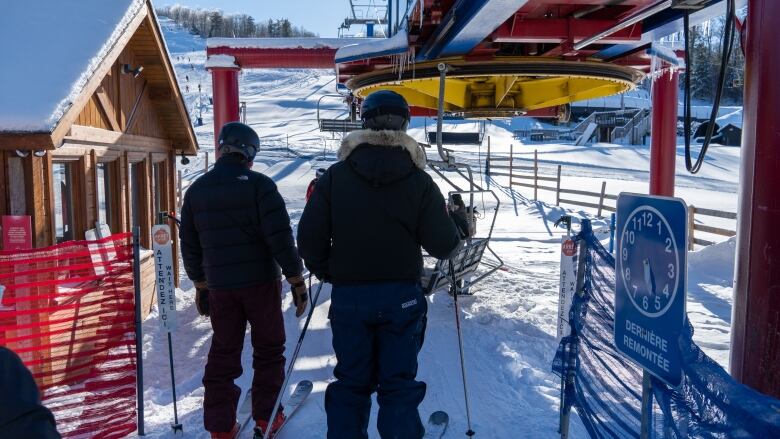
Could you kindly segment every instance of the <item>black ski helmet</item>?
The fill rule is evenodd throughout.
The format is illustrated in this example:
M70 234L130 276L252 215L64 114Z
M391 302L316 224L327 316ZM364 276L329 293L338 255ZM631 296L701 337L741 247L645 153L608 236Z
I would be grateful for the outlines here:
M410 110L408 104L403 96L395 92L387 90L380 90L371 94L363 100L361 108L361 119L364 129L377 130L390 130L405 131L410 120Z
M219 152L224 155L233 153L237 153L243 155L247 161L253 161L259 148L259 138L256 132L252 128L245 124L238 122L229 122L222 126L219 134L218 143Z

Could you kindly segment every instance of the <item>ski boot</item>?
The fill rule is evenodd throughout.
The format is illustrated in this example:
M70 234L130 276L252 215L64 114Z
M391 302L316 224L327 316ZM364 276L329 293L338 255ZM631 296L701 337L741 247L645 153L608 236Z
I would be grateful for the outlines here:
M236 423L233 428L230 432L211 432L211 439L233 439L237 438L239 433L240 427L238 423Z
M275 419L270 427L271 428L269 438L273 438L278 431L284 423L286 419L286 417L281 409L277 414ZM254 430L254 439L263 439L267 428L268 428L268 420L256 420L256 426Z

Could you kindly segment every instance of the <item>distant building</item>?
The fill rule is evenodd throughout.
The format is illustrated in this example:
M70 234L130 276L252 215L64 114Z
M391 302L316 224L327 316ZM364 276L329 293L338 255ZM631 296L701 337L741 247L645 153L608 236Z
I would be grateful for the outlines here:
M30 215L34 247L43 247L69 240L79 240L99 223L108 225L112 233L129 231L135 226L140 226L142 246L151 248L151 229L157 212L171 210L176 206L176 156L197 154L198 145L154 11L148 0L82 0L76 8L73 3L54 0L30 0L6 5L0 37L3 41L3 67L0 77L0 215Z

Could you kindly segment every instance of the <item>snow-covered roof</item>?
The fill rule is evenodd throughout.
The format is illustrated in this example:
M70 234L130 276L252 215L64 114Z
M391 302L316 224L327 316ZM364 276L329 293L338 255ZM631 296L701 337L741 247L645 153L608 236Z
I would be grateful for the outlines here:
M721 116L716 119L716 121L720 127L724 127L730 124L736 127L741 129L743 125L743 113L742 109L739 109Z
M390 55L404 53L409 49L407 31L401 30L390 38L372 39L356 44L349 44L338 49L335 58L335 63L341 63L364 59Z
M0 39L3 43L3 66L0 70L0 132L51 132L98 68L103 60L145 4L144 0L27 0L3 3L3 23L0 27Z
M205 69L216 68L239 68L237 64L234 56L222 54L215 55L210 55L207 60L205 64Z
M384 40L373 38L319 38L304 37L300 38L208 38L206 47L211 48L224 47L238 49L318 49L322 48L329 49L338 49L344 46L359 43L376 40Z

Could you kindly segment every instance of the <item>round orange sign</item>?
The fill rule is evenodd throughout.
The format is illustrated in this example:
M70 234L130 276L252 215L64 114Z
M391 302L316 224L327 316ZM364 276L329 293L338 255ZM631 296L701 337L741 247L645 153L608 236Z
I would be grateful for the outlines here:
M159 245L165 245L169 243L170 239L170 234L163 229L159 229L154 235L154 241Z
M569 239L562 243L562 251L564 255L569 257L574 256L574 255L576 251L576 247L574 241L570 239Z

